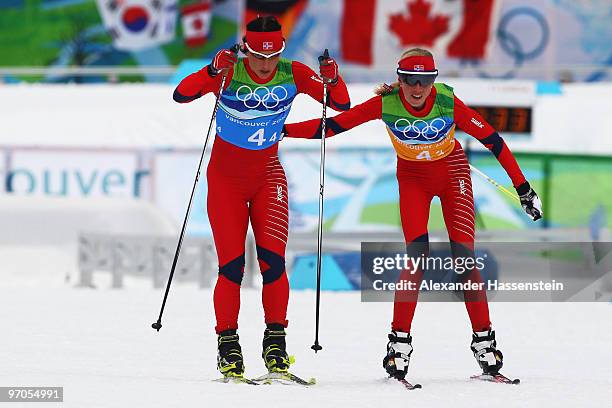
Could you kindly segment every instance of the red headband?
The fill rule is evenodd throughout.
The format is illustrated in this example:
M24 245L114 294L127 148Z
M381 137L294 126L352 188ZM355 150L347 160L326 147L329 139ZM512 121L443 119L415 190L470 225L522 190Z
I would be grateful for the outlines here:
M407 74L437 74L437 69L436 69L433 57L429 56L409 56L404 58L399 61L398 66L397 72Z
M284 45L284 41L281 30L277 30L279 31L265 32L246 31L246 41L250 49L258 53L264 52L266 53L277 52L283 49Z

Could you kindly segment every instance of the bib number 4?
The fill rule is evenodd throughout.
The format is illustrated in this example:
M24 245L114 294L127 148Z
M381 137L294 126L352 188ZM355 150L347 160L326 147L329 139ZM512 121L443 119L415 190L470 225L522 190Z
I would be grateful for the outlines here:
M429 150L424 150L416 156L416 159L421 160L432 160Z
M282 140L284 134L280 132L280 136L277 136L278 132L274 132L274 134L268 139L266 139L265 132L265 128L260 128L250 136L249 136L247 140L252 143L257 143L257 146L262 146L265 142L272 143Z
M436 160L444 156L444 151L442 150L437 150L433 153L435 158L435 159L431 156L430 150L424 150L418 154L415 158L418 160Z

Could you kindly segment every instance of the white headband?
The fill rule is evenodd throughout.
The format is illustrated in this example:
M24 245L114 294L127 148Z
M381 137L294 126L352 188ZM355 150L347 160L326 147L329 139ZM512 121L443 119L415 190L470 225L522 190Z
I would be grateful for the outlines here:
M400 74L422 75L436 75L438 74L438 70L437 69L433 71L413 71L403 70L399 68L397 68L397 73Z

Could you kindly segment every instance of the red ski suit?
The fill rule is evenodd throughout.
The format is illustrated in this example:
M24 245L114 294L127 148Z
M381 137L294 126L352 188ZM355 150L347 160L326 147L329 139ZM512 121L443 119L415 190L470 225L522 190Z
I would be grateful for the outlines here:
M428 232L427 227L431 202L434 196L439 196L454 256L474 250L474 206L469 164L460 144L452 139L451 153L437 160L409 161L398 156L397 173L402 227L408 251L412 242L428 242ZM455 96L454 101L454 121L457 127L476 138L493 152L512 180L515 187L526 181L514 157L499 134L475 111L469 108ZM374 119L382 119L382 96L376 96L326 121L326 137L333 136ZM405 332L410 332L419 291L396 291L392 329ZM478 331L491 327L485 291L464 292L468 312L473 330ZM285 125L286 137L321 138L321 120L314 120ZM436 96L437 89L433 88L423 108L416 110L406 101L400 89L399 95L405 109L416 117L426 117L432 109ZM400 275L400 279L415 282L417 287L422 278L422 270L412 274L407 270ZM465 274L466 279L476 282L481 280L477 269Z
M255 236L258 260L263 278L262 300L266 323L277 323L287 326L286 316L289 293L289 288L285 267L285 250L288 233L288 210L287 183L284 170L278 159L278 143L259 151L241 148L216 136L213 146L207 173L208 190L207 207L219 263L219 274L214 291L214 301L217 333L230 329L237 329L240 304L240 286L244 272L245 260L245 242L249 219ZM222 78L221 74L211 77L205 68L184 78L175 90L174 99L181 103L190 102L209 92L218 94ZM317 74L304 64L292 60L292 72L298 93L305 93L321 103L323 97L323 85ZM334 86L329 86L328 106L336 110L347 110L351 104L345 82L340 78ZM264 86L273 78L276 72L271 73L270 77L262 80L253 73L245 59L246 69L251 79ZM226 89L232 79L233 69L230 69L226 82Z

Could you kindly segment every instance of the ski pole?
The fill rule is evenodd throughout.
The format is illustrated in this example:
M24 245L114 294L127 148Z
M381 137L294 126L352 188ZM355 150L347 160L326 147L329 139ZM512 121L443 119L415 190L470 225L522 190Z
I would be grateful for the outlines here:
M314 343L311 347L316 353L322 349L318 341L319 333L320 300L322 247L323 210L324 186L325 147L326 121L327 93L327 84L323 78L323 97L322 120L321 146L320 159L320 178L319 201L318 237L317 248L317 282L316 297L315 338ZM323 56L319 57L319 62L326 60L329 56L328 49L325 49Z
M485 179L500 190L501 191L510 197L511 197L520 203L520 200L518 196L507 189L501 185L481 171L474 166L470 164L470 166L471 170L475 172Z
M220 97L224 89L227 76L227 70L223 75L220 88L217 96L205 140L197 170L184 220L182 226L169 277L167 283L163 300L158 318L156 322L152 324L152 328L159 332L162 326L161 321L168 296L172 280L174 275L183 241L187 223L190 213L195 192L201 172L201 168L204 158L212 127L215 120L219 104ZM237 54L239 46L236 44L231 49L231 51Z

